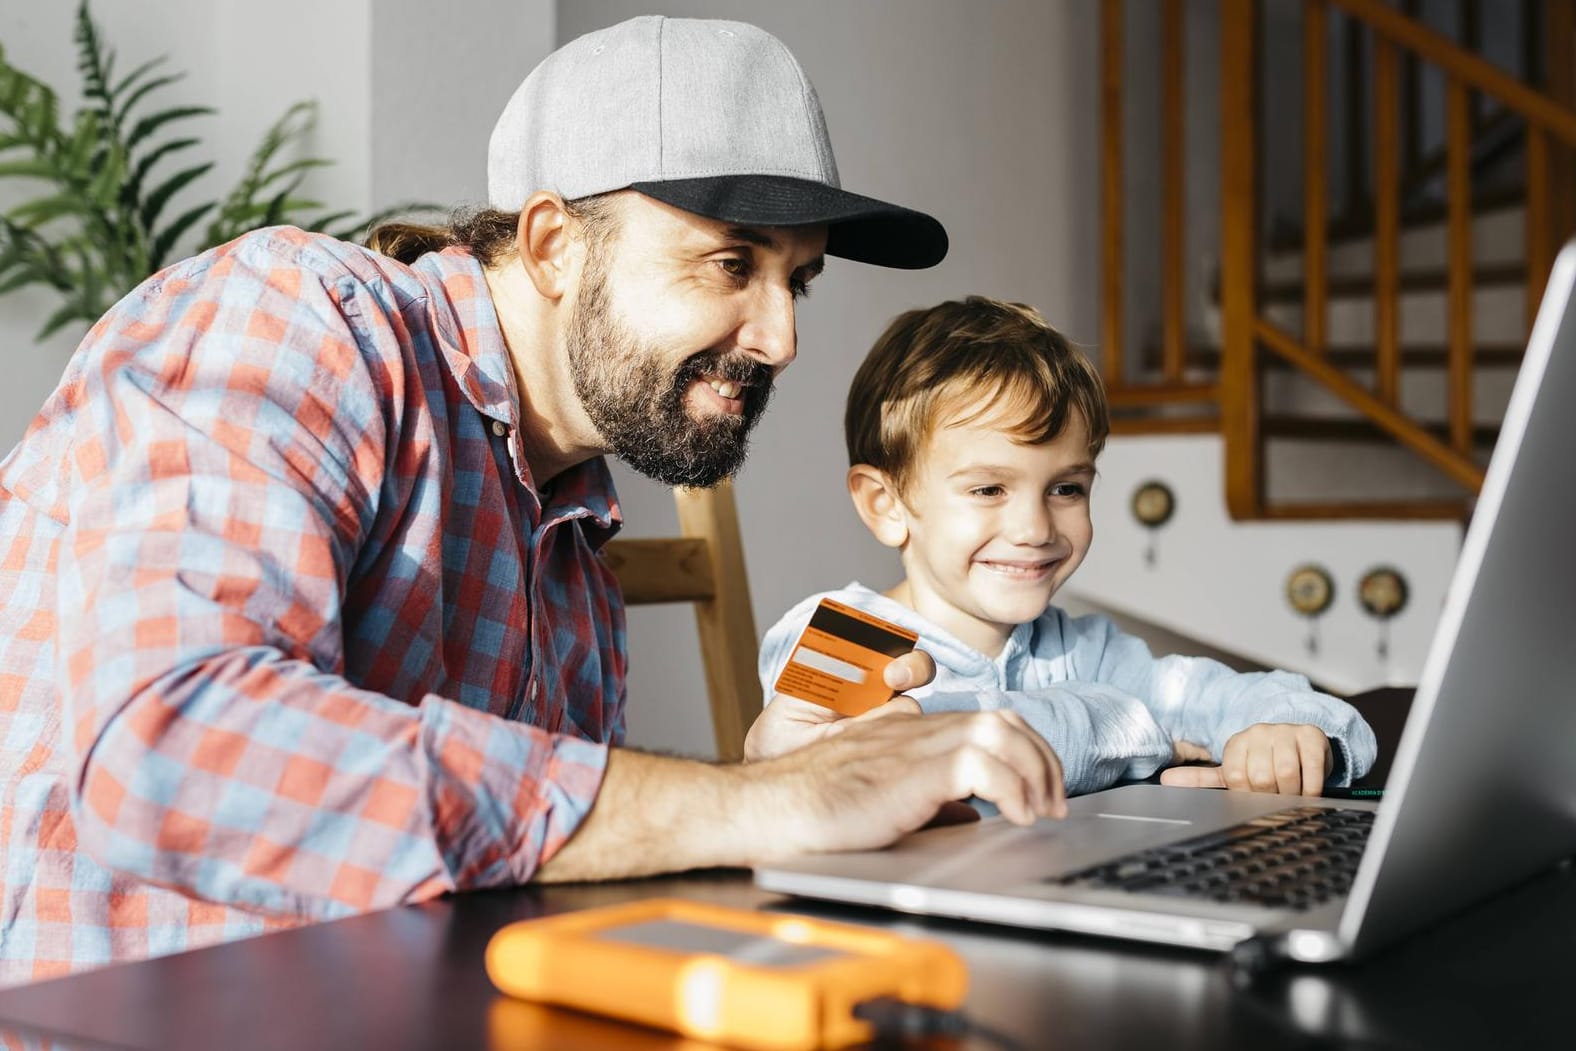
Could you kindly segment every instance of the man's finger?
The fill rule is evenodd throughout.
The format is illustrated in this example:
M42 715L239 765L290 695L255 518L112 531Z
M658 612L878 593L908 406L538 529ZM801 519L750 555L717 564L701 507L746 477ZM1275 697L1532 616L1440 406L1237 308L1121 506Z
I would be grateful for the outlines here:
M1177 787L1225 789L1227 785L1220 768L1216 766L1179 766L1166 769L1161 773L1160 784Z
M921 650L914 650L897 658L887 665L883 673L883 680L889 688L901 692L926 685L934 679L936 668L934 661L929 654Z
M1006 819L1020 826L1031 825L1036 819L1035 788L1019 770L982 747L971 745L962 749L953 760L954 792L960 796L974 795L996 805Z
M974 725L973 739L976 744L996 754L1027 780L1030 805L1042 815L1059 818L1066 815L1064 778L1059 758L1051 747L1018 713L1007 710L997 710L984 715Z

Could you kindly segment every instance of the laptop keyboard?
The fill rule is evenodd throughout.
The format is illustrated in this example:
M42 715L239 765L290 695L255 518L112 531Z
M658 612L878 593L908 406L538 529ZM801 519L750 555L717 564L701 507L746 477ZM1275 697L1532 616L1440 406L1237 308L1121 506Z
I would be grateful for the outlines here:
M1375 811L1316 807L1297 807L1271 813L1221 831L1137 852L1066 875L1051 878L1046 882L1166 895L1201 897L1219 902L1242 903L1303 910L1348 893L1373 822Z

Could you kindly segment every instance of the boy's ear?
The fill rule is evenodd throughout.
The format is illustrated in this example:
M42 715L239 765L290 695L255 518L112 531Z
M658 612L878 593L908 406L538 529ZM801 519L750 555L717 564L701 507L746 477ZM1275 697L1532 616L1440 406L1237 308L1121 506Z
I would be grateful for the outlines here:
M532 284L543 298L557 302L569 292L572 283L571 272L582 254L581 243L575 235L577 221L568 211L562 198L549 191L539 191L526 200L520 211L515 244L519 260Z
M870 465L856 464L850 468L847 477L848 490L858 515L879 542L892 548L901 548L909 538L905 509L894 485L886 473Z

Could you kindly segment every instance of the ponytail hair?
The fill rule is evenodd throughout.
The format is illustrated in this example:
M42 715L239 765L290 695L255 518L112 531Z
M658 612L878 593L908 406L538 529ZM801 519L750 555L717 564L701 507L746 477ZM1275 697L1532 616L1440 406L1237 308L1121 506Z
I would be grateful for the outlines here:
M378 225L368 235L367 246L406 265L413 263L423 255L453 247L464 247L485 267L491 267L514 254L520 214L488 208L462 208L452 213L446 226L431 225L405 221L392 221ZM610 195L603 193L565 202L567 212L581 222L584 235L594 247L601 248L611 231L615 212L608 199Z

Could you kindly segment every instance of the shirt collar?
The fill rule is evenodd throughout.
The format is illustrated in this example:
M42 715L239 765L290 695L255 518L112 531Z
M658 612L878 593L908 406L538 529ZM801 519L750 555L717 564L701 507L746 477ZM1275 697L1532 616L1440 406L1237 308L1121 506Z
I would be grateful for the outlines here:
M424 255L413 264L413 269L439 282L444 294L434 313L438 325L441 353L465 397L481 414L504 423L510 430L510 440L517 453L519 410L514 370L481 264L467 248L453 247ZM618 531L623 520L612 478L604 457L595 457L562 473L554 482L551 495L541 500L543 522L590 516L597 524L595 547ZM534 493L539 493L527 463L520 462L522 478Z
M518 411L513 367L480 263L466 248L453 247L424 255L412 265L415 270L439 282L444 293L442 305L449 309L436 311L443 356L466 398L483 414L514 429L518 426Z

